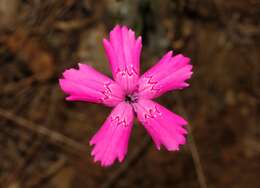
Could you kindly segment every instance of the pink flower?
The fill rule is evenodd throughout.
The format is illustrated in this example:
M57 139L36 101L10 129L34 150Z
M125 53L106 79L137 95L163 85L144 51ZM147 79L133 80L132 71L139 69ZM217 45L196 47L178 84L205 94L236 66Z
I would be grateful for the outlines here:
M189 84L185 82L192 76L192 66L189 58L180 54L173 56L172 50L163 56L156 65L140 76L140 57L142 45L141 37L136 38L134 32L126 27L117 25L110 33L109 39L104 39L103 43L109 62L114 80L100 73L90 66L85 64L79 64L79 69L68 69L63 73L63 77L59 81L61 87L64 92L68 94L67 100L74 101L82 101L98 103L114 108L113 110L97 133L91 139L90 144L94 146L91 155L93 155L95 161L100 161L102 166L108 166L114 163L115 160L123 161L127 152L129 139L133 125L133 122L135 114L144 127L152 138L158 150L162 144L169 151L179 150L180 145L185 144L185 136L188 132L183 128L187 123L183 118L177 115L155 102L151 100L169 91L186 88Z

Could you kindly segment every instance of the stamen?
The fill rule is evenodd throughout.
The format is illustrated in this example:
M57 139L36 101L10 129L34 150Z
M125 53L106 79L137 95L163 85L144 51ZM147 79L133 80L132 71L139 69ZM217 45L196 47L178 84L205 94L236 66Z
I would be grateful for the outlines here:
M125 102L130 103L128 104L136 103L138 101L138 97L137 94L133 93L135 94L130 94L125 96Z

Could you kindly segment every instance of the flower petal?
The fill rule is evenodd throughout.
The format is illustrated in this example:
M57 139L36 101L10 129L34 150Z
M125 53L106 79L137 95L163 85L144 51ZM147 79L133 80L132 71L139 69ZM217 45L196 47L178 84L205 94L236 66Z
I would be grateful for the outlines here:
M79 69L69 69L63 72L63 78L59 80L60 86L65 93L70 95L65 99L73 101L84 101L96 103L101 103L107 106L114 106L124 100L124 93L118 84L106 76L100 73L90 66L85 64L79 64Z
M100 161L102 166L107 166L112 165L117 157L120 162L122 162L127 152L129 139L133 124L134 115L132 106L128 103L122 102L116 106L110 115L106 120L103 125L99 130L93 137L90 142L91 145L95 145L92 151L91 155L93 155L95 161Z
M164 55L158 63L142 75L139 81L139 96L143 98L150 99L155 98L161 95L166 92L173 90L181 89L186 87L190 85L184 81L188 80L192 74L192 66L193 65L189 64L190 60L189 58L184 56L180 54L173 57L171 51Z
M164 145L166 149L171 151L174 150L179 150L179 146L185 144L186 140L185 135L188 132L182 127L188 123L181 117L175 114L157 103L150 100L142 99L134 104L134 108L137 114L139 120L144 126L152 138L158 150L160 149L160 144Z
M140 55L142 46L141 37L139 37L136 39L134 31L133 31L125 26L121 26L117 25L110 33L109 40L105 39L103 41L104 46L110 65L114 79L123 87L125 91L129 93L135 90L138 82L140 67Z

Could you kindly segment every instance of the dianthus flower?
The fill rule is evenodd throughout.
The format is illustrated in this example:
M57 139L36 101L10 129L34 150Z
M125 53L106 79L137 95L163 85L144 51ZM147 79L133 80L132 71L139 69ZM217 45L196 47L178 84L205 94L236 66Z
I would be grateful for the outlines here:
M133 125L134 116L138 116L137 117L153 140L156 147L159 150L162 144L169 151L179 150L179 146L185 144L187 131L184 127L188 123L183 118L175 114L152 100L169 91L186 88L189 84L185 82L192 76L192 66L189 58L180 54L173 56L172 50L167 53L150 69L140 77L140 57L142 45L141 37L135 37L135 32L125 26L116 25L110 33L109 39L104 39L103 43L105 50L111 69L114 80L102 74L87 64L79 64L79 69L68 69L63 73L63 77L59 81L62 90L69 95L65 98L69 101L82 101L102 104L113 108L112 112L107 118L102 126L90 141L90 145L94 145L91 155L94 156L94 161L100 161L102 166L108 166L114 163L117 158L122 163L127 152L129 139Z

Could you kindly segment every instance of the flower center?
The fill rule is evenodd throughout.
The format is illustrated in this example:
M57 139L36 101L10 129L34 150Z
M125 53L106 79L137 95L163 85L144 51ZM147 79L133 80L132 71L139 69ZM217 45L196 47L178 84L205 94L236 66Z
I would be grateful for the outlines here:
M138 98L137 94L133 93L134 94L129 94L125 96L125 102L132 104L132 103L136 103L138 100Z

